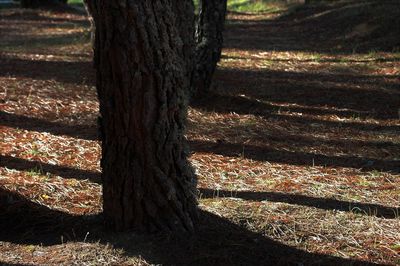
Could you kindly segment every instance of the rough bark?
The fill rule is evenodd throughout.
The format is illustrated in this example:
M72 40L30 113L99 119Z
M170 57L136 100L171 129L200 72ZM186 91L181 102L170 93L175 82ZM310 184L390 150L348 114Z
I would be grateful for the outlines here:
M187 67L191 53L193 41L185 41L181 38L193 36L193 28L185 23L192 19L178 12L186 7L191 0L128 0L110 1L96 0L93 6L94 19L96 24L95 49L95 64L97 76L97 88L101 116L100 121L102 140L102 154L103 210L106 223L113 230L120 231L129 229L146 230L180 230L191 231L197 218L196 181L195 174L188 161L184 134L187 111L187 94L190 84Z
M194 30L195 20L194 9L194 5L192 0L183 0L179 1L171 1L174 9L177 15L176 20L176 24L180 35L183 42L183 52L186 65L186 75L190 81L190 84L192 84L193 75L193 71L195 62L194 58L195 52L194 48L195 48ZM191 90L189 89L188 94Z
M227 0L199 0L199 15L196 30L196 41L197 45L196 50L196 57L194 87L194 93L206 93L210 88L213 75L221 56L223 41L223 32L227 8Z

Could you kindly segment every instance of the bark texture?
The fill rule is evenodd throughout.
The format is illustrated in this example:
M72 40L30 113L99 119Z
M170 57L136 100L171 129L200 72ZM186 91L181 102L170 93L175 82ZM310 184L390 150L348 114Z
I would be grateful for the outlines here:
M193 6L190 0L118 0L113 1L95 0L92 9L96 26L95 47L95 64L97 76L97 90L100 103L102 143L102 154L103 210L106 223L113 230L120 231L129 229L146 230L179 230L192 231L197 215L196 184L195 174L188 161L184 135L190 82L188 74L193 40L184 40L193 36L193 15L186 11L189 7L193 12ZM185 13L178 12L185 9Z
M195 93L205 93L210 89L212 78L216 68L217 64L220 60L223 42L223 32L227 8L227 0L199 0L199 15L196 30L196 41L197 45L196 50L196 57L195 72L194 87Z

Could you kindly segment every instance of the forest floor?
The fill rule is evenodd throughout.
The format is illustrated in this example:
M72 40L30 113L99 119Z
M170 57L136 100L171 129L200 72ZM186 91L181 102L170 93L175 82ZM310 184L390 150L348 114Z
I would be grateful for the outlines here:
M197 231L194 236L154 235L148 236L134 233L114 234L103 231L101 220L100 148L96 126L98 105L94 84L88 22L84 15L40 10L0 9L0 164L0 264L17 265L152 265L335 265L400 264L400 84L399 3L395 1L361 1L304 7L258 14L229 13L223 55L210 95L201 99L195 99L189 111L188 139L193 152L190 159L197 172L201 213Z

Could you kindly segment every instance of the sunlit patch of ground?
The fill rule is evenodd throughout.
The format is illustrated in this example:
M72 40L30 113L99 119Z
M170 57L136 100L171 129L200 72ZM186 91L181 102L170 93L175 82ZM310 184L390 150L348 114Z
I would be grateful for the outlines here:
M250 249L260 241L256 236L302 250L319 255L324 254L344 259L392 264L400 263L400 188L399 81L400 65L398 52L374 51L367 53L336 53L315 49L307 38L293 37L300 28L278 20L281 13L260 15L232 14L227 29L225 48L210 98L195 100L189 111L188 139L193 153L190 159L199 177L200 207L244 229L252 241L218 239L217 235L195 255L181 258L187 264L218 264L230 262L228 255L221 250ZM1 9L0 32L2 40L0 46L1 148L0 189L0 203L19 206L21 200L7 192L21 196L42 212L32 214L29 221L35 221L34 230L22 223L20 230L27 230L27 235L16 232L15 239L0 238L0 262L10 263L59 264L114 264L145 265L159 262L150 255L142 258L140 252L120 249L120 238L110 238L82 225L82 232L58 231L57 224L50 221L53 216L63 220L72 220L101 213L100 146L97 140L97 120L98 105L94 85L88 25L84 16L76 14L58 14L45 11L26 11ZM55 229L51 244L41 245L40 222L36 214ZM0 219L9 219L6 213L2 213L0 205Z

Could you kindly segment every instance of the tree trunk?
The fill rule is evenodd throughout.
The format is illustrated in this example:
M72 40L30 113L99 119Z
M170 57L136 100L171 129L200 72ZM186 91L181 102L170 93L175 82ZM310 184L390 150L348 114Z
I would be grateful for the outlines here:
M103 210L106 223L111 229L118 231L132 229L152 231L156 230L179 230L192 231L197 215L196 178L188 160L184 135L187 111L187 100L190 83L188 74L188 64L191 54L193 41L185 41L182 37L189 38L193 35L193 14L178 12L188 7L193 11L191 0L147 0L137 1L133 0L105 1L96 0L93 9L96 27L95 42L95 64L97 76L97 91L100 104L102 143L102 154Z
M193 78L193 73L195 61L194 57L195 55L195 47L194 30L195 20L194 9L194 5L192 0L181 0L177 1L172 1L173 9L178 14L176 18L177 23L177 27L182 40L184 41L183 46L183 52L186 65L186 75L189 81L189 87L187 92L189 96L190 95Z
M94 48L95 34L95 25L93 17L94 13L93 14L94 10L95 0L83 0L84 5L88 16L88 19L90 23L90 33L92 48Z
M196 63L195 67L194 90L195 93L205 93L210 89L212 78L216 68L217 64L220 60L223 42L223 32L227 8L227 0L199 0L199 16L196 29L196 41L197 45L196 50Z

